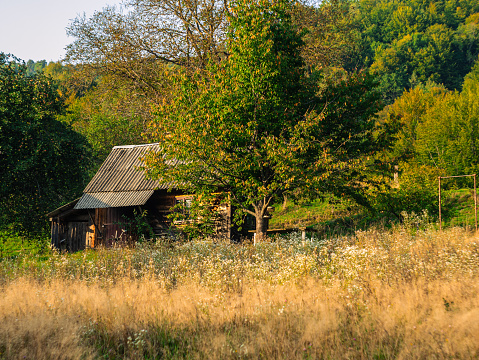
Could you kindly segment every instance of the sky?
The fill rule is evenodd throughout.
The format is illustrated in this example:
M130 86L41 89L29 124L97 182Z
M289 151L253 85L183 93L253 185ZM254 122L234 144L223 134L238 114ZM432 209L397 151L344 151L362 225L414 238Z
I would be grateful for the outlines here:
M61 60L65 54L64 48L75 40L66 36L66 27L79 15L86 14L89 18L95 11L99 11L108 5L119 5L121 0L0 0L0 52L9 53L25 61L31 59L35 61L44 60L48 62Z

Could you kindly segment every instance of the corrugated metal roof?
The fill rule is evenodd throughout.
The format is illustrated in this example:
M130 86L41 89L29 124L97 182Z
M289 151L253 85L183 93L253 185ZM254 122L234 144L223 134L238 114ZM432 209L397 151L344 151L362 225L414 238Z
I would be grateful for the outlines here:
M105 208L116 207L131 206L144 205L155 191L153 190L148 190L144 191L113 192L106 192L84 193L81 198L75 206L75 209L82 209Z
M138 191L160 189L166 189L168 184L161 184L156 180L150 180L146 178L143 171L138 169L144 165L140 158L147 153L153 151L159 152L160 148L158 144L149 144L145 145L140 145L118 146L114 147L109 155L95 175L84 190L85 193L112 192Z
M144 164L140 159L149 152L157 152L161 149L158 144L141 145L115 146L92 179L84 190L84 193L74 208L80 209L103 208L144 205L156 189L168 189L176 186L176 183L161 183L157 180L146 179L145 172L140 169ZM175 167L176 163L171 165Z

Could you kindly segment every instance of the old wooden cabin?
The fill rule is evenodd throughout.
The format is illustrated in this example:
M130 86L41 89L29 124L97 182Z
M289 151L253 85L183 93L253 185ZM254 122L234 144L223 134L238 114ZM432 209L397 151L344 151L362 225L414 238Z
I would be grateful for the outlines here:
M87 248L95 248L101 246L107 247L119 242L125 242L133 239L127 230L128 220L133 218L135 213L140 214L146 210L148 217L148 221L155 235L160 237L172 229L172 224L166 216L171 212L171 208L180 202L186 201L192 197L176 188L174 184L167 184L145 178L144 172L140 169L143 164L141 159L145 153L159 150L159 144L117 146L113 148L111 152L98 171L86 187L81 197L53 211L48 214L51 222L51 243L55 248L73 252ZM217 227L217 236L231 239L231 208L228 204L220 208L221 219Z

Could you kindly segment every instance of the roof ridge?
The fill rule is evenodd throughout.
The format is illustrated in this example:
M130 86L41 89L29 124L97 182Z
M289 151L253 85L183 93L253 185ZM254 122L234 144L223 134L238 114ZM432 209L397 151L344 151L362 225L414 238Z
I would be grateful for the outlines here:
M141 147L148 146L159 145L159 143L148 143L150 144L146 144L130 145L125 145L115 146L111 149L126 148L124 149L130 148Z

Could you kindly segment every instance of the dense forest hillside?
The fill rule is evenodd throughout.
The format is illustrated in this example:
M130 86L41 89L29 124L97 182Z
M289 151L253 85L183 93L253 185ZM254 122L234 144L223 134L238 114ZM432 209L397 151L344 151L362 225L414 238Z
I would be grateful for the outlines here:
M357 65L367 67L381 79L381 88L388 103L400 96L403 92L429 80L443 85L450 90L460 90L464 76L469 72L478 55L478 43L479 5L474 1L414 1L360 1L352 6L357 6L357 15L354 19L359 31L359 48Z
M284 198L299 199L324 197L328 194L349 197L373 212L399 214L403 211L435 210L437 176L476 173L479 169L478 139L479 111L479 2L470 0L429 1L411 0L331 0L309 5L293 1L258 2L258 10L249 8L247 2L213 2L199 1L194 4L143 0L131 2L128 13L107 8L88 18L76 18L67 30L74 40L68 47L66 59L56 62L21 60L1 55L0 106L2 185L0 225L29 232L45 230L45 212L74 199L113 146L171 140L163 138L158 128L173 134L174 124L180 124L174 145L179 153L191 153L192 148L180 147L199 137L188 139L179 135L213 126L222 130L206 134L229 144L222 159L235 159L239 167L231 177L247 179L226 185L255 189L241 195L246 208L255 204L254 196L271 196L271 202L280 202ZM247 139L236 137L240 128L245 129L256 110L276 115L261 120L257 128L258 157L252 157L259 165L254 169L239 161L250 156L233 154ZM265 106L249 96L260 85ZM267 186L263 178L265 171L279 176ZM236 132L227 134L226 117L239 121L231 126ZM399 184L392 184L394 168L399 170ZM193 113L200 122L190 128ZM51 179L33 186L33 179ZM322 163L315 154L322 151ZM206 148L207 140L196 145ZM450 182L445 187L462 185ZM294 139L296 148L288 148Z

